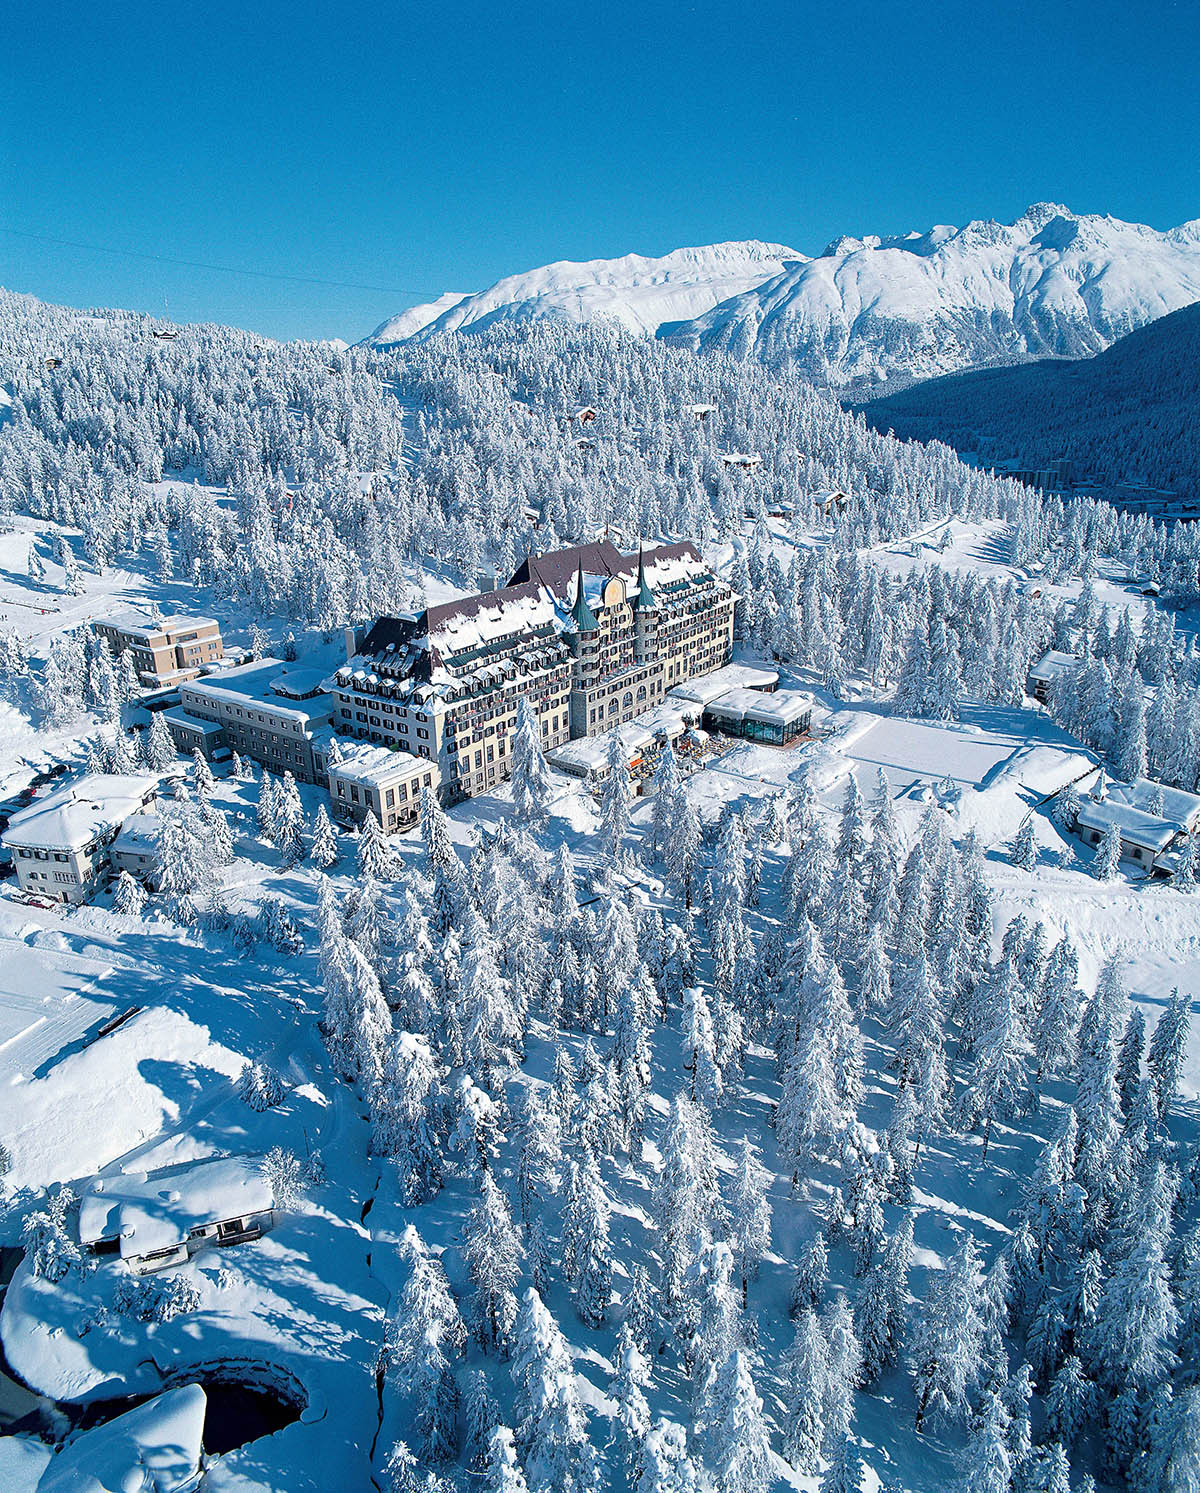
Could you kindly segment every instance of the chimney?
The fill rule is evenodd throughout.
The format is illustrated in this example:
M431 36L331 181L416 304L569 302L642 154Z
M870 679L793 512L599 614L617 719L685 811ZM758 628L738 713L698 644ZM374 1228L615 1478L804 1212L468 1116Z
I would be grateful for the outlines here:
M347 624L344 629L344 636L347 662L352 661L357 652L363 636L362 629Z

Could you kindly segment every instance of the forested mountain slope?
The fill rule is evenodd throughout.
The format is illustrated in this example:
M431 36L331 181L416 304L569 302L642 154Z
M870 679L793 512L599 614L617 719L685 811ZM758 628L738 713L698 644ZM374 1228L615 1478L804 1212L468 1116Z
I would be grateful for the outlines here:
M8 950L121 947L123 979L148 1007L95 1062L135 1045L139 1081L162 1090L145 1136L112 1104L141 1165L205 1148L271 1153L292 1189L268 1238L179 1266L156 1305L130 1290L120 1261L81 1258L67 1195L44 1191L84 1170L23 1119L2 1137L21 1187L0 1222L30 1253L4 1304L9 1360L44 1392L76 1399L230 1359L265 1376L278 1364L309 1391L311 1413L212 1470L212 1487L323 1493L334 1484L404 1493L775 1493L788 1486L831 1493L1069 1493L1092 1477L1132 1493L1194 1489L1200 1454L1200 1174L1187 1023L1200 940L1194 864L1170 886L1145 888L1069 835L1069 793L1047 802L1046 766L1095 769L1078 737L1120 772L1197 786L1200 660L1170 612L1200 595L1200 538L1090 503L1064 504L965 467L950 450L883 437L795 375L598 326L529 325L374 349L274 343L217 327L165 329L135 315L76 313L9 296L0 301L5 595L52 572L63 598L124 567L224 614L235 606L315 655L339 624L409 602L436 566L466 581L567 538L675 535L711 540L738 593L737 642L819 696L820 738L783 751L745 741L701 764L664 751L643 799L622 770L593 785L548 772L531 713L517 727L514 784L446 811L426 800L420 837L335 833L322 792L235 761L227 778L197 760L163 810L162 880L61 916L0 901ZM4 702L79 767L181 771L162 724L120 729L137 691L87 626L46 631L0 634ZM181 1007L227 1048L236 1087L183 1051L164 1062L153 1019ZM993 569L944 570L921 544L933 527L980 529L1002 556ZM1023 693L1029 661L1050 645L1083 656L1048 718ZM1164 595L1133 620L1098 603L1090 579L1118 568L1158 580ZM1011 773L971 774L962 761L986 735ZM924 742L920 785L888 778L914 738ZM61 1103L76 1148L101 1145ZM733 451L762 455L756 472L726 468Z
M972 372L935 379L861 406L871 426L907 439L942 441L961 451L979 451L982 436L995 456L1018 456L1023 464L1035 467L1061 457L1071 458L1079 471L1102 473L1108 482L1138 482L1179 491L1184 497L1200 497L1200 305L1198 301L1128 335L1094 358L1066 361L1045 361L1025 366Z

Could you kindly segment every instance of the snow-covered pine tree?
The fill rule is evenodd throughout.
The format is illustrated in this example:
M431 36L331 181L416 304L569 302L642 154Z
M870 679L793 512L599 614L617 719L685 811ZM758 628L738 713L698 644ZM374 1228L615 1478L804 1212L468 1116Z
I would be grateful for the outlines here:
M575 1374L563 1335L535 1289L529 1288L525 1293L516 1326L511 1368L516 1390L515 1406L518 1418L518 1443L525 1460L530 1493L594 1493L599 1483L598 1461L588 1436L586 1420L575 1382Z
M626 749L620 738L614 734L609 743L606 754L606 773L601 785L598 824L598 833L606 854L614 861L620 861L622 844L628 830L633 794Z
M541 732L537 716L527 696L522 696L519 702L512 744L512 790L514 810L519 820L528 824L536 824L545 819L551 786L550 775L543 752Z
M1146 1061L1154 1080L1160 1116L1164 1118L1175 1098L1186 1052L1190 1018L1190 999L1177 988L1172 991L1169 1002L1158 1018L1148 1046Z
M636 1340L629 1323L625 1321L620 1328L613 1357L613 1370L609 1385L609 1394L616 1407L614 1422L614 1440L631 1487L636 1487L643 1470L643 1447L651 1426L649 1406L645 1393L652 1383L649 1362Z
M1119 833L1115 825L1110 825L1105 829L1093 859L1092 870L1095 877L1102 881L1113 881L1118 875L1122 851Z
M469 1217L464 1236L464 1252L474 1288L471 1307L472 1331L483 1349L506 1357L511 1347L513 1327L517 1317L517 1303L514 1291L519 1275L523 1251L519 1227L514 1224L504 1194L489 1169L480 1173L480 1197Z
M318 809L313 822L311 843L309 858L312 864L320 870L327 870L336 865L339 857L336 834L332 820L325 805L321 804Z
M395 1167L401 1201L408 1208L423 1203L436 1194L442 1184L442 1165L435 1108L440 1090L440 1074L432 1051L425 1037L406 1031L395 1032L384 1055L381 1081L372 1097L373 1151L390 1159Z
M763 1404L754 1384L748 1354L737 1348L715 1372L713 1387L709 1397L710 1417L705 1427L705 1445L714 1476L723 1493L765 1493L772 1479L772 1459L768 1425L763 1413Z
M141 885L127 869L122 869L116 880L112 905L113 911L122 916L137 918L143 913L147 900L147 894Z
M369 809L358 831L357 862L360 874L379 882L390 882L400 874L400 863L396 853L385 837L379 819Z
M1035 868L1037 857L1037 849L1034 828L1034 819L1031 812L1022 822L1014 839L1009 859L1013 866L1031 873Z
M529 1493L529 1486L518 1462L513 1432L507 1427L500 1424L491 1432L483 1474L482 1486L486 1493Z
M784 1454L791 1465L803 1474L812 1475L818 1471L821 1453L825 1441L827 1393L829 1377L829 1346L819 1317L811 1307L805 1307L797 1316L793 1341L784 1361L783 1372L785 1387Z
M747 1303L749 1282L757 1277L760 1263L771 1246L771 1206L767 1197L772 1175L762 1163L758 1150L744 1137L735 1152L734 1179L729 1203L730 1223L730 1240L741 1291L743 1309Z
M917 1405L916 1428L920 1432L928 1422L944 1416L960 1417L967 1407L967 1395L978 1372L984 1325L980 1314L982 1279L974 1236L964 1232L957 1250L945 1268L932 1279L923 1312L918 1318L911 1353L911 1368Z

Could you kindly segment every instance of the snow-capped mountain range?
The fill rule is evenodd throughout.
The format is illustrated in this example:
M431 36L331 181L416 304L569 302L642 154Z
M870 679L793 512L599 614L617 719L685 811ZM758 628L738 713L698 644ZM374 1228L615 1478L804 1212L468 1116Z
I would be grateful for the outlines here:
M504 321L527 321L546 317L576 322L604 318L618 321L632 331L654 334L665 321L688 321L783 274L791 264L806 257L785 246L749 241L680 249L656 259L633 254L614 259L581 262L561 261L502 280L479 294L444 295L432 303L410 309L386 321L365 340L377 347L468 327L482 328Z
M1009 225L985 219L892 238L839 239L814 259L780 245L739 242L676 251L657 260L636 256L579 263L562 262L500 281L491 289L414 308L383 324L368 340L378 346L449 330L545 317L582 321L602 317L692 348L712 348L797 367L818 382L835 387L904 382L968 368L1054 356L1079 358L1103 350L1120 336L1200 298L1200 218L1165 232L1106 216L1073 214L1063 206L1039 202Z

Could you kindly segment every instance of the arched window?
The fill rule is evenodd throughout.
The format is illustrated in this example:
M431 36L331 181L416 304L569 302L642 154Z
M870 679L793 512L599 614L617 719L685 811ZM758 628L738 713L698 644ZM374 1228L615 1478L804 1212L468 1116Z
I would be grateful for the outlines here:
M631 707L633 703L633 697L632 692L626 692L623 698L623 702L622 703L625 708Z
M618 702L615 696L610 699L608 709L609 715L617 713L618 707Z
M647 697L647 691L645 685L638 686L637 697L639 703L643 702Z

